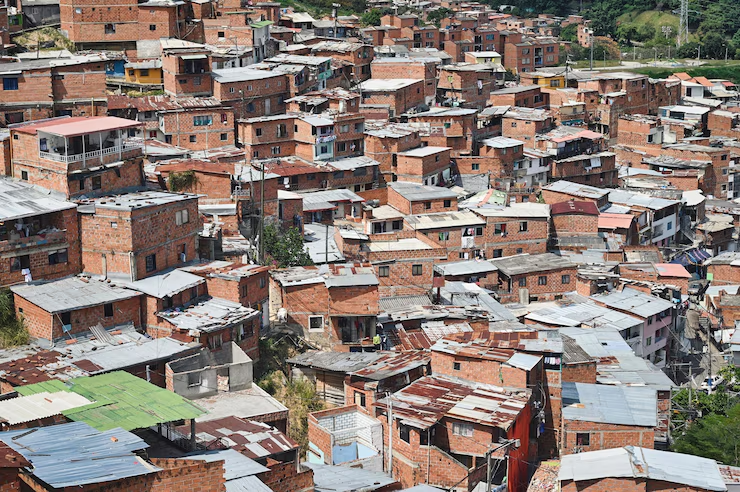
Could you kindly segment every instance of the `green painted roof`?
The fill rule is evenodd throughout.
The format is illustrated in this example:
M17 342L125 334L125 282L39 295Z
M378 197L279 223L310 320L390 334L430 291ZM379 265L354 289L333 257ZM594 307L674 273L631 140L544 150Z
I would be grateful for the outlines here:
M60 381L50 381L16 388L19 394L24 396L45 391L57 391L64 390L74 392L94 401L92 404L64 411L63 415L73 421L83 421L95 429L103 431L118 427L128 430L146 428L157 424L198 417L205 412L188 400L176 394L123 371L117 371L100 375L72 379L66 385Z
M265 20L263 21L255 22L249 25L253 28L261 28L272 25L275 23L273 21Z

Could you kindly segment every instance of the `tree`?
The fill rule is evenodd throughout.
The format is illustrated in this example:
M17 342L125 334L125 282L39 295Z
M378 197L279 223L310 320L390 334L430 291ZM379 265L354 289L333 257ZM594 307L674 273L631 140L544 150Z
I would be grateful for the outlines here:
M371 10L362 14L361 19L362 24L366 26L376 26L380 25L381 21L382 13L379 9L371 9Z
M439 27L441 23L441 20L450 17L453 13L453 11L444 7L439 8L428 13L427 17L427 21L434 24L435 26Z
M637 33L638 37L634 39L639 41L644 42L648 41L654 38L656 33L655 27L649 24L643 24L637 29Z
M740 414L740 405L735 405L728 410L727 415L711 414L690 424L685 432L675 437L675 442L672 447L672 451L700 456L716 460L728 465L735 466L740 466Z
M169 173L167 181L169 186L170 191L174 192L189 191L193 191L198 182L197 176L194 171L190 170L186 171Z
M2 289L0 292L0 347L5 348L16 346L24 345L29 342L29 334L26 329L22 318L16 318L14 303L14 297L12 293L9 289Z
M699 47L699 43L692 41L685 43L677 50L677 58L695 58L697 55L697 51Z
M565 28L561 29L560 33L560 37L563 41L572 42L577 42L577 32L578 24L568 24Z
M266 262L281 268L312 265L313 263L308 253L304 248L303 238L298 228L291 228L285 231L281 231L274 224L267 224L264 228L264 242L266 258Z
M725 55L725 48L729 43L722 35L716 32L710 32L704 36L702 40L702 50L708 58L717 59L723 59Z

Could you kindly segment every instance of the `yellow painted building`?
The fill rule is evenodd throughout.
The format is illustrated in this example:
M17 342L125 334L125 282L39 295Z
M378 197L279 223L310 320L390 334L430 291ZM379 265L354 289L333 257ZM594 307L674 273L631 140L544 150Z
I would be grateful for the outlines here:
M555 73L553 74L545 72L525 72L520 74L520 83L523 85L538 85L542 87L555 88L566 88L565 76L564 73Z
M151 85L159 85L163 84L163 76L161 60L146 60L138 62L125 64L125 82L130 84Z

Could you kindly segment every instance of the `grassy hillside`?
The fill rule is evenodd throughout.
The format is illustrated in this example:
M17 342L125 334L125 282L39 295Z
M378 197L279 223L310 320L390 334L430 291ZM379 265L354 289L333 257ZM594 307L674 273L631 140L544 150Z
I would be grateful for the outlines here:
M623 14L617 18L618 25L628 24L632 24L636 27L643 25L652 25L659 33L662 26L671 26L672 30L672 35L676 36L679 26L679 17L667 11L659 11L652 10L641 12L631 12Z
M658 67L648 67L633 69L631 71L645 74L655 78L664 78L677 71L685 71L692 76L703 76L709 79L717 78L730 80L736 83L740 83L740 64L732 64L717 66L708 65L684 70L679 68L675 69L669 69Z

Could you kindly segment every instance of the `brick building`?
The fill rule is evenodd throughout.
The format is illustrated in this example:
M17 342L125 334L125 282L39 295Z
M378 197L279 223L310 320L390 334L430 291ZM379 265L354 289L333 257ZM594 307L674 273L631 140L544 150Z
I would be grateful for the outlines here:
M0 285L6 286L26 281L58 278L79 272L81 267L79 229L76 205L66 201L57 193L49 193L26 183L8 178L1 178L0 183L0 195L9 206L0 217L0 250L4 258L0 263Z
M270 312L280 323L300 329L304 336L313 342L340 351L348 351L351 345L359 345L365 339L372 339L375 333L375 320L378 313L378 279L372 266L364 263L349 263L315 267L295 267L287 269L273 270L270 274Z
M705 263L707 270L707 279L711 278L713 285L723 285L740 283L740 265L735 263L740 258L740 254L733 252L723 252L712 258L708 259Z
M109 61L104 55L87 55L58 59L25 60L12 63L3 63L0 69L0 78L4 82L0 92L0 125L5 126L17 123L49 118L57 116L98 116L106 114L106 65Z
M563 492L617 490L628 492L638 492L656 490L679 490L689 492L705 492L730 490L726 485L717 463L713 460L696 456L632 446L568 455L562 458L558 479L560 488Z
M187 96L213 96L212 66L211 51L205 45L174 39L161 39L163 82L165 93L178 97Z
M450 147L452 157L472 154L476 149L476 143L482 139L496 134L496 130L490 125L479 125L479 110L466 108L432 107L427 111L408 113L401 117L407 120L410 126L419 130L422 135L422 140L427 146Z
M485 258L493 259L525 253L537 254L546 252L550 229L550 206L537 203L512 203L508 206L486 206L471 208L472 211L486 220L486 225L484 230L485 238L484 254Z
M232 107L236 120L271 115L285 112L285 100L290 97L289 76L280 72L248 68L226 68L213 71L213 94L216 99Z
M122 277L135 281L193 260L197 257L197 239L200 226L197 207L198 199L197 195L149 191L96 199L84 204L80 209L82 256L82 271L106 277Z
M418 214L444 212L457 210L457 195L447 188L436 186L430 186L404 181L399 181L388 184L387 198L387 204L404 214Z
M390 474L407 488L422 483L443 487L462 486L473 489L476 484L485 479L485 452L500 439L520 439L520 447L508 450L509 461L497 466L498 472L492 479L494 484L501 484L504 476L508 479L508 489L514 492L526 490L526 462L517 458L528 456L531 411L530 407L531 391L510 389L441 376L426 376L392 395L392 421L389 415L389 397L376 403L375 414L383 425L384 447L388 447L392 438L393 458ZM457 411L471 405L475 416ZM504 453L500 451L491 455L494 460L504 459Z
M559 180L542 187L542 196L546 204L553 204L571 200L586 200L594 202L600 211L608 207L609 203L609 190L587 185L580 184L565 180Z
M63 337L73 336L88 332L90 328L98 325L104 329L129 323L138 328L142 327L140 311L141 301L139 292L87 277L71 276L63 279L46 282L35 282L10 288L14 295L16 311L22 317L31 337L42 339L52 342Z
M425 185L435 186L436 185L443 186L452 180L452 173L450 159L450 148L446 147L423 146L397 154L396 176L402 181L419 183Z
M371 64L375 53L370 45L359 43L353 43L345 41L329 40L320 40L319 42L310 45L312 56L321 56L328 57L348 63L351 68L351 80L353 85L369 79L371 75Z
M467 210L463 211L440 212L429 214L415 214L406 216L405 221L407 229L418 231L436 240L447 249L448 259L453 262L462 259L476 259L485 255L485 234L486 220L472 212Z
M492 106L505 106L546 109L549 103L548 93L543 93L539 85L521 85L492 91L488 100L488 104Z
M653 388L625 387L574 382L563 382L562 387L562 404L563 436L561 446L561 454L602 450L631 445L649 448L654 447L654 429L657 425L657 393Z
M499 284L498 293L502 303L526 301L530 302L552 300L561 298L564 293L574 291L577 270L577 266L566 258L550 253L534 254L523 254L509 257L490 260L499 270Z
M424 81L424 96L427 101L433 100L436 96L437 82L437 63L433 61L422 59L418 60L411 58L387 57L383 57L374 59L371 65L372 78L377 79L396 79L400 73L405 74L414 79L419 79Z
M441 66L438 70L437 99L450 104L456 103L461 106L480 110L485 108L491 92L496 89L501 78L503 70L500 65L494 64L464 63L450 66Z
M143 185L142 163L143 149L142 142L129 139L129 133L142 124L137 122L114 117L73 118L63 117L35 123L19 124L11 128L12 170L14 177L48 189L60 192L69 197L84 195L89 196L115 192L122 189Z
M381 106L387 109L390 118L394 118L411 109L423 105L425 101L424 90L424 79L408 79L404 78L384 79L377 79L373 78L365 81L360 84L354 89L362 95L362 105Z
M421 146L421 139L419 130L407 124L391 123L393 124L372 122L365 125L364 142L365 155L379 163L379 170L385 183L389 183L395 180L397 162L399 153Z

